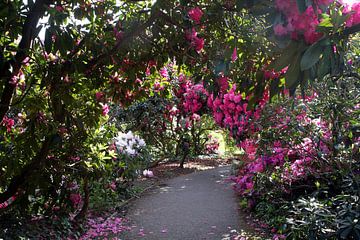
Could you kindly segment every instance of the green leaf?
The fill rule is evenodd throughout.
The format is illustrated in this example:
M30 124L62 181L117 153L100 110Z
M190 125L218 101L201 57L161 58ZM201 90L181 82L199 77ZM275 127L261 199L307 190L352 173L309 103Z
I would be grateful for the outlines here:
M299 84L300 76L301 72L300 65L301 54L298 54L293 60L290 65L285 75L285 80L286 78L285 84L287 88L292 89L297 88L295 87Z
M319 41L310 46L305 52L302 57L300 65L302 71L307 70L314 66L319 60L321 55L322 54L325 47L324 42L322 39L321 41Z
M322 19L320 23L317 27L319 30L328 30L333 28L333 25L332 20L328 14L322 14Z
M53 45L52 38L52 33L51 29L47 29L45 33L45 37L44 41L45 51L48 53L50 53L52 49L52 43Z
M326 46L322 55L322 57L318 65L317 70L317 76L320 80L331 71L330 60L331 50L332 52L331 46Z
M345 21L349 19L351 15L352 14L347 14L341 15L343 14L337 14L334 19L333 21L335 26L338 27L340 27L343 23L344 25Z
M275 71L279 71L289 65L289 64L298 53L299 52L304 48L304 45L305 44L294 41L292 41L282 52L281 56L280 56L274 61L269 65L268 69L274 69Z

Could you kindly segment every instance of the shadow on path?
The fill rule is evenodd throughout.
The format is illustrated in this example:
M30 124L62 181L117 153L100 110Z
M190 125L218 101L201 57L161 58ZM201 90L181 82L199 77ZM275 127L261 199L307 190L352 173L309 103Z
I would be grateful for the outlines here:
M130 222L132 230L121 235L120 238L128 240L137 239L143 239L156 240L161 239L174 240L227 239L233 239L240 233L246 232L249 228L244 221L245 217L241 217L238 212L238 200L230 184L226 180L230 173L230 166L226 166L174 178L153 189L139 199L133 202L129 208L127 216Z

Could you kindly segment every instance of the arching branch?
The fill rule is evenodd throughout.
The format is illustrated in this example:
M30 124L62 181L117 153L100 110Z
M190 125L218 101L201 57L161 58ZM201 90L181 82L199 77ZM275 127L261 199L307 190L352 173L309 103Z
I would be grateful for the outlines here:
M24 60L28 55L29 50L32 42L35 37L36 33L36 28L40 18L44 15L46 8L51 2L50 0L37 0L32 7L24 23L22 30L22 37L18 47L18 49L14 59L12 59L5 63L2 69L0 69L0 80L4 81L4 88L1 96L0 105L0 119L1 121L9 109L12 98L16 85L11 83L13 78L18 75Z

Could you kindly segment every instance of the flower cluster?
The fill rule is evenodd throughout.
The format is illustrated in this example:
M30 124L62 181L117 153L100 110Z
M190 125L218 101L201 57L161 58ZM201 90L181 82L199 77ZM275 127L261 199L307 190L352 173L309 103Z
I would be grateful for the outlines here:
M244 97L239 93L236 92L236 86L234 85L232 89L228 92L224 94L221 94L215 98L212 94L208 99L208 107L212 109L214 118L217 124L222 127L229 129L232 137L237 138L247 134L247 132L252 132L256 130L253 120L257 120L260 116L260 113L266 102L268 101L269 97L268 91L265 91L263 98L259 103L259 105L253 110L248 109L248 101L249 97Z
M354 3L356 2L344 1L345 7L345 13L350 14L350 16L346 21L346 26L349 27L359 24L360 24L360 2Z
M145 141L138 136L134 135L130 130L127 134L119 132L117 137L114 138L115 147L119 153L128 155L129 156L136 156L142 148L144 148L146 145Z
M6 201L2 203L0 203L0 209L2 209L6 208L10 205L15 201L17 197L15 196L10 197L7 201Z
M275 5L278 11L279 11L285 16L286 22L282 23L278 23L274 25L274 33L279 36L290 35L292 39L298 40L300 37L302 35L306 43L311 44L317 41L322 37L322 33L317 32L316 29L320 22L318 15L324 12L320 9L323 9L334 1L332 0L320 0L314 1L314 5L308 6L304 12L300 12L296 0L276 0ZM354 25L360 23L360 3L356 3L349 1L338 1L346 6L344 13L350 14L349 18L346 22L346 26L349 27ZM315 5L316 7L314 10Z
M199 37L197 32L195 28L193 28L186 31L185 37L187 41L189 41L191 46L199 53L203 49L204 45L204 39ZM201 19L203 15L203 11L198 7L196 7L189 10L188 13L189 18L196 24L200 24Z
M245 159L246 165L239 171L239 175L234 180L236 183L236 190L243 196L252 196L256 190L256 175L267 172L274 173L280 170L281 183L288 187L295 182L306 178L310 173L314 173L324 170L319 168L319 161L330 154L328 143L332 137L329 125L320 118L310 118L305 110L299 112L293 121L296 121L300 129L312 129L313 133L316 134L316 138L312 138L303 133L298 141L290 142L282 140L276 140L271 144L268 143L260 148L258 143L262 137L255 133L252 138L243 141L240 145L245 150ZM285 109L280 108L274 111L274 116L265 118L271 123L271 131L285 132L292 119L284 117Z
M211 154L218 153L219 145L220 145L219 140L215 138L211 135L208 136L209 139L205 145L205 150L207 154Z
M265 66L263 70L264 74L264 78L267 80L275 79L279 78L285 74L288 68L289 67L286 67L281 70L277 72L273 69L267 69L267 66Z
M208 93L205 89L202 83L194 84L191 79L181 74L178 79L177 86L173 88L173 92L177 99L177 103L176 106L171 104L167 106L168 112L165 117L171 122L178 122L178 130L183 129L181 130L189 129L192 125L192 123L199 122L201 118L201 114L206 111L206 105Z
M316 28L320 22L319 21L317 15L322 12L318 8L316 12L312 6L308 6L306 10L302 14L299 10L296 0L275 0L276 7L286 18L286 23L284 24L280 23L274 26L274 31L276 35L282 36L290 34L292 39L299 39L299 35L302 34L305 40L309 45L317 41L323 34L317 32Z
M15 123L14 119L10 118L6 116L5 116L1 122L0 124L6 127L8 133L10 133L11 132L13 127L15 124Z
M79 205L81 202L81 195L78 193L71 193L69 197L69 199L72 203L73 207L75 207L79 206Z
M188 41L190 41L190 44L198 53L199 51L200 53L204 46L204 39L199 37L197 31L196 32L195 28L190 29L192 30L187 31L185 36Z
M143 171L143 176L149 178L155 177L154 176L154 175L152 171L151 170L147 170L147 169Z
M196 113L202 110L206 105L207 97L208 93L207 92L204 88L202 83L197 84L188 86L184 95L185 96L185 100L183 104L184 106L184 110L187 112Z
M203 14L203 11L198 7L197 7L190 9L188 12L189 18L195 22L197 24L199 24Z
M110 110L109 106L106 104L101 104L102 106L102 114L103 116L107 116Z

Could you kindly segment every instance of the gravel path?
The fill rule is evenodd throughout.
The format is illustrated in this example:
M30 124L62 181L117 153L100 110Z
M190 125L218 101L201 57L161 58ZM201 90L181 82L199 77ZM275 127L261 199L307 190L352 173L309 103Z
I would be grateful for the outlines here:
M132 230L119 237L126 240L139 239L160 240L158 239L175 240L191 240L234 239L238 232L243 232L249 229L244 221L245 217L239 215L238 210L238 199L231 188L231 184L225 180L229 176L230 168L231 167L227 166L205 171L197 172L169 180L156 188L150 191L139 199L133 202L129 208L127 217L132 228Z

